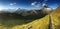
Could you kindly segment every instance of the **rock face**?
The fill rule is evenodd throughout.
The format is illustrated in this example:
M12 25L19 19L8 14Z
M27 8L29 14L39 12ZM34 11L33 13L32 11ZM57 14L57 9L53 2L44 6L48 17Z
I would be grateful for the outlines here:
M42 8L42 11L45 15L45 13L48 14L52 12L53 10L54 9L50 8L46 5Z
M47 14L53 11L53 9L49 8L44 8L43 7L42 12Z

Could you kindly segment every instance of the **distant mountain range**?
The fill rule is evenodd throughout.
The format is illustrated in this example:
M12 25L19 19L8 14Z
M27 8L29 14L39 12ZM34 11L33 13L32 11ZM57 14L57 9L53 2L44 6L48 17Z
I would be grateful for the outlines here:
M14 14L17 14L23 16L36 16L34 17L38 16L42 17L48 14L54 10L48 7L42 7L44 8L37 10L39 9L33 10L29 10L17 8L18 9L9 9L9 12L8 10L6 11L0 11L0 13L9 14L7 15L12 14L10 15Z

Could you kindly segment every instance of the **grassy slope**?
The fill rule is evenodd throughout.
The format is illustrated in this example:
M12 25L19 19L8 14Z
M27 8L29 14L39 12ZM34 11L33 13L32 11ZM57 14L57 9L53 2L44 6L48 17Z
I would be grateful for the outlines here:
M52 18L53 20L53 22L52 22L55 29L59 29L60 25L59 26L60 22L60 5L55 11L51 13Z
M11 27L0 26L0 29L26 29L30 28L35 29L48 29L49 19L49 15L46 16L40 19L38 19L29 23L21 25L16 25L10 28ZM60 22L60 7L58 7L57 10L56 10L50 14L52 17L52 19L53 29L57 28L55 29L59 29L60 24L59 26L60 23L59 20ZM10 24L9 21L8 23Z

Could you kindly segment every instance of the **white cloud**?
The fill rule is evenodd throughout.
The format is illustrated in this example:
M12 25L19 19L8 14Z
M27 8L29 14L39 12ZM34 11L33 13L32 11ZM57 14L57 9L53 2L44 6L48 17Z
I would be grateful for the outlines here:
M33 5L34 5L38 2L34 2L32 3L30 4Z
M37 4L36 7L40 7L40 4Z
M42 6L45 6L46 4L44 2Z
M44 0L46 1L48 0Z
M14 4L16 4L15 2Z
M15 4L11 3L10 3L11 6Z
M35 5L35 3L30 4L33 5Z
M31 3L31 5L36 7L40 7L40 2L35 2Z
M10 3L11 6L17 4L15 3Z

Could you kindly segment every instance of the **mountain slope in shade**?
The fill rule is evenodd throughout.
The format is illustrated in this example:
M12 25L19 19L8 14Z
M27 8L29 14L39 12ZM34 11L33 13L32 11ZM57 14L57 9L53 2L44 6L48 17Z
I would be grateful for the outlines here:
M36 29L48 29L49 23L49 18L50 20L49 15L52 17L52 28L55 29L59 29L60 25L60 6L58 7L57 8L57 9L51 13L44 17L40 19L38 19L34 21L27 24L19 25L12 27L12 29L29 29L27 28Z

